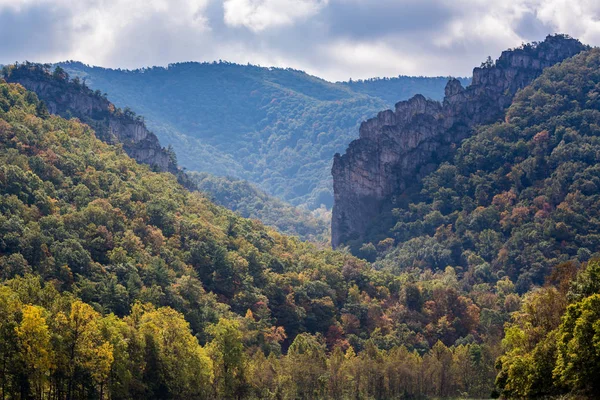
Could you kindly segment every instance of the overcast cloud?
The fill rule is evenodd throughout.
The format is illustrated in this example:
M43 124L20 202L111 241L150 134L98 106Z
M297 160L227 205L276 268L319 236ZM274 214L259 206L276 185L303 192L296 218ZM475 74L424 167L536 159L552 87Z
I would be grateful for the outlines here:
M497 57L501 50L529 41L541 40L549 33L566 33L592 45L600 45L600 1L593 0L228 0L0 0L0 63L28 60L42 62L52 62L70 59L107 67L134 68L183 61L208 61L219 60L297 68L330 80L340 80L399 75L470 75L471 69L489 55Z

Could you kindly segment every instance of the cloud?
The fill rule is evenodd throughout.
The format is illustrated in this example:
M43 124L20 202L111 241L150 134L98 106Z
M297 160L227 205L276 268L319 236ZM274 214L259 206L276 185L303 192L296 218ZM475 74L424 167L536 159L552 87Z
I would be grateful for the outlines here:
M349 38L360 39L377 37L394 36L401 34L419 35L442 29L449 20L461 12L450 4L434 0L407 0L401 1L391 0L366 1L362 0L333 0L323 13L329 22L331 35L342 36Z
M332 80L405 74L418 75L469 75L472 69L488 56L497 57L503 49L516 46L526 41L542 40L547 34L557 32L567 33L593 45L600 45L600 2L592 0L513 0L504 2L495 0L0 0L0 64L22 60L49 62L71 59L102 66L132 68L182 61L209 61L221 59L235 62L292 67Z
M293 25L297 20L308 18L316 14L327 5L328 0L224 0L224 20L229 26L236 27L243 26L255 32L259 32L269 28L289 25Z
M72 45L64 40L65 32L70 30L68 26L64 21L69 21L70 16L68 11L60 8L55 9L33 4L27 8L27 12L22 12L20 8L13 6L3 6L0 1L0 38L4 38L0 42L0 52L3 56L1 62L6 62L22 61L26 59L34 60L53 56L55 54L68 54L72 49Z
M595 0L583 0L575 1L557 0L547 1L548 2L539 1L536 9L538 19L548 25L553 26L556 30L567 31L573 36L579 38L583 41L600 44L600 3Z

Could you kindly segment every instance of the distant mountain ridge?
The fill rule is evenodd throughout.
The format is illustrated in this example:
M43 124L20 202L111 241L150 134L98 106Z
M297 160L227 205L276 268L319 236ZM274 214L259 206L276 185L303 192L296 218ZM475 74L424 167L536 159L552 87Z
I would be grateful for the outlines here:
M245 179L256 184L268 193L296 205L305 205L313 210L323 204L332 207L332 185L329 171L333 154L344 150L354 137L360 123L393 103L421 92L429 93L435 100L442 97L446 78L398 78L340 83L332 83L293 69L269 68L228 63L186 63L172 64L168 68L156 67L131 71L90 67L78 62L69 62L59 64L70 74L84 79L89 86L107 93L117 105L130 107L147 118L146 123L164 144L172 144L181 165L192 170ZM383 93L381 98L375 96L376 91Z
M389 108L393 107L398 101L410 98L417 94L420 94L427 98L441 101L443 98L443 88L452 77L398 76L399 77L381 78L374 78L362 80L353 80L337 83L347 87L356 92L361 93L384 100L388 105ZM457 77L463 86L467 86L471 82L471 78L467 77Z

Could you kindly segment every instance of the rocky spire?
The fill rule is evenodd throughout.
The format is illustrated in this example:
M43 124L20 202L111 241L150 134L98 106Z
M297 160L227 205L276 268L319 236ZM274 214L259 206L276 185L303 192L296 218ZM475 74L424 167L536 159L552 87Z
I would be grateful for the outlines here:
M461 141L470 136L475 125L492 123L501 119L517 91L528 85L542 73L543 69L558 63L579 53L587 48L578 41L563 35L548 36L542 43L527 44L517 49L504 51L496 62L488 62L473 70L472 83L464 89L457 79L449 80L445 90L445 97L442 103L417 95L408 100L397 103L395 109L381 112L378 116L363 123L360 128L360 137L350 144L344 155L335 154L332 171L334 184L334 202L332 222L332 244L334 248L350 241L362 242L369 231L378 229L376 225L379 216L394 207L394 199L419 183L423 177L434 170L440 163L449 158Z

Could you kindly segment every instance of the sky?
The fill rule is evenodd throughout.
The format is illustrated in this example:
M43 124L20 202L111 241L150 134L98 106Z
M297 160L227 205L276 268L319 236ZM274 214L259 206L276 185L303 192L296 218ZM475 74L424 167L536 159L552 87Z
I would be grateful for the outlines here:
M541 40L549 33L566 33L589 45L600 45L600 1L594 0L0 0L0 64L22 61L51 62L75 60L88 64L116 68L136 68L185 61L203 61L226 60L232 62L295 68L332 81L402 75L437 76L470 76L472 68L480 64L489 55L496 59L502 50L532 41Z

